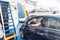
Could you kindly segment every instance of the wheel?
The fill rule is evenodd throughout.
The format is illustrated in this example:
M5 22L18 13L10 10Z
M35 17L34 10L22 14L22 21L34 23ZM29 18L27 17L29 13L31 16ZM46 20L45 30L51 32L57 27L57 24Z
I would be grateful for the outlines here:
M24 38L24 25L22 25L19 31L20 33L21 38Z
M24 32L22 31L20 31L20 35L23 39L24 37Z

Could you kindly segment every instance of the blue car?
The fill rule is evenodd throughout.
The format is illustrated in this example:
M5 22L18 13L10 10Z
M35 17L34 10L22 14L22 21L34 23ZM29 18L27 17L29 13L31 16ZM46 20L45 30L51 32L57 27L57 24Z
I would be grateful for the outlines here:
M26 19L25 24L21 26L20 30L20 34L22 38L27 38L27 40L60 40L60 16L58 15L42 15L40 16L30 16Z

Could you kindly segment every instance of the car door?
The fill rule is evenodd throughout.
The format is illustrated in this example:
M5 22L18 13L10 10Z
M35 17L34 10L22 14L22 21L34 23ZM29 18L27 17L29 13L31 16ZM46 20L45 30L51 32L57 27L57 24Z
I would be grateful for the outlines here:
M52 18L48 18L48 27L45 28L45 35L51 40L60 40L60 21L56 20L58 19Z

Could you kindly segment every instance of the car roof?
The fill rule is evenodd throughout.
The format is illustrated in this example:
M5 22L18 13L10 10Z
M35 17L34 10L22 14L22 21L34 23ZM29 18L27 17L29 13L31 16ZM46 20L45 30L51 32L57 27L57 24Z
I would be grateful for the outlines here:
M37 18L42 17L47 18L51 17L49 18L53 18L59 21L60 21L60 15L32 15L27 18L29 19L26 19L26 23L33 18Z
M60 15L56 14L43 14L39 15L32 15L29 17L37 17L41 16L48 17L53 17L60 18Z

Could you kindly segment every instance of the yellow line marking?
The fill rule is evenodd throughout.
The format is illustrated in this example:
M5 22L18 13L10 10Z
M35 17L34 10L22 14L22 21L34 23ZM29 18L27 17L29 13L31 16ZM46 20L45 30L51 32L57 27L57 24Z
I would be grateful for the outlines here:
M6 38L5 40L8 40L13 38L17 36L15 34L7 37Z
M24 11L26 17L27 15L28 17L28 13L25 8L23 4L22 3L22 7Z

